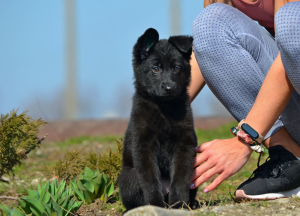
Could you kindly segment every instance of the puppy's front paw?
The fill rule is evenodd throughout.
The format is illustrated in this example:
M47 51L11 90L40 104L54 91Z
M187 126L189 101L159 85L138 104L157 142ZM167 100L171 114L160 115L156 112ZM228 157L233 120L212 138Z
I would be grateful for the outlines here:
M156 193L154 196L154 194L147 199L149 201L145 203L149 203L148 204L164 208L166 207L166 205L164 201L164 197L163 197L162 193Z
M159 202L155 201L157 202L150 202L150 205L158 206L159 207L166 208L167 206L165 202Z
M188 194L184 195L184 193L180 194L178 194L170 192L169 199L169 205L170 203L169 207L172 208L188 208L189 201Z
M198 201L196 200L194 200L190 202L189 207L193 210L201 208L200 207L200 205Z
M181 201L177 201L177 202L170 203L169 207L168 205L169 208L174 209L187 208L187 204L185 202Z

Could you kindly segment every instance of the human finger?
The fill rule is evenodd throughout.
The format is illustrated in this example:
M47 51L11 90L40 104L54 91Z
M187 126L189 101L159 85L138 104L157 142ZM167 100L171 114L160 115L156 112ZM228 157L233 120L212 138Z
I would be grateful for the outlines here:
M198 187L203 184L203 183L207 181L215 175L220 173L220 172L216 167L212 167L214 168L209 169L193 182L192 183L190 187L193 189L194 188Z
M215 180L204 189L204 192L207 193L213 190L219 186L222 182L231 176L230 174L226 172L222 172Z
M202 153L203 152L210 147L210 145L214 143L215 141L216 143L216 140L212 140L212 141L204 143L202 143L199 147L198 145L195 149L196 153Z
M203 163L203 162L207 161L208 157L207 154L203 153L200 154L195 157L194 163L194 167L196 167Z
M197 178L199 177L204 173L213 167L214 167L215 164L210 161L206 161L206 162L202 164L196 168L194 169L193 178L192 176L192 181L193 181Z

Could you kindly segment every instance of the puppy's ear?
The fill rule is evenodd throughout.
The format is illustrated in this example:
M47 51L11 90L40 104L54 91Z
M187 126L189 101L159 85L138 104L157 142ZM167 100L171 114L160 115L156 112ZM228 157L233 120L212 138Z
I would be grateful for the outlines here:
M190 36L171 36L168 40L168 42L172 44L174 46L181 52L189 56L191 55L192 49L193 38Z
M133 52L134 58L139 61L138 62L148 57L149 53L153 50L153 48L158 41L159 40L159 36L158 32L154 29L152 28L148 28L143 35L139 37L137 42L134 47Z

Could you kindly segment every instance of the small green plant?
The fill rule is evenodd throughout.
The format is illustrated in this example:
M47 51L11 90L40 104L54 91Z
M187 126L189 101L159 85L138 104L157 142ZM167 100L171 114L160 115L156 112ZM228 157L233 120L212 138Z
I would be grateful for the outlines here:
M107 202L109 197L113 194L114 189L114 185L113 183L108 181L108 177L103 173L100 174L99 169L95 172L89 168L85 167L84 171L80 176L79 174L78 180L73 179L71 182L71 186L75 193L78 199L83 201L87 205L92 203L96 198L99 198L105 202Z
M22 159L26 158L26 155L32 150L39 146L39 145L44 138L39 140L37 137L38 129L46 123L40 119L34 120L28 115L24 112L19 115L18 116L17 111L14 110L9 113L5 115L1 114L0 119L0 179L3 174L8 174L13 172L13 166L21 164Z
M4 205L0 205L0 215L3 216L26 216L24 215L26 214L22 213L16 209L14 208L9 208L9 207Z
M63 179L59 184L56 179L50 183L49 181L43 184L42 186L38 185L38 191L32 190L28 190L28 196L24 196L18 199L19 204L22 210L27 214L38 216L53 216L51 215L62 216L69 215L69 213L75 213L79 209L83 202L77 201L77 200L70 186L66 187L66 183Z

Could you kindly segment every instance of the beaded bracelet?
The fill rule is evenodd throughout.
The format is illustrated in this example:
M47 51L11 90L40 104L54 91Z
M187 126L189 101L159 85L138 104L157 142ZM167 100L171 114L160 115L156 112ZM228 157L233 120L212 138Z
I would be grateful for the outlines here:
M256 152L262 154L264 152L264 148L262 144L257 142L257 141L252 139L248 134L239 128L237 127L232 127L230 130L233 135L236 136L237 136L242 139L245 143L249 144L250 148Z

